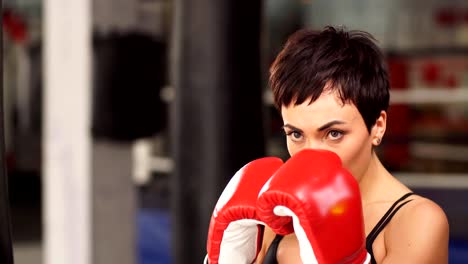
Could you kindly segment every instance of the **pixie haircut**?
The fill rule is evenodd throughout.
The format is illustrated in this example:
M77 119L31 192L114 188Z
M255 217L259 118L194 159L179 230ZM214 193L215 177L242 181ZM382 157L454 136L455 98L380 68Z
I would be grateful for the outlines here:
M321 95L325 87L338 94L343 103L351 103L355 105L363 118L369 132L375 123L382 110L387 111L389 103L389 86L388 75L383 54L376 44L374 39L369 33L361 31L347 31L341 27L337 28L329 26L322 31L318 31L303 29L290 36L286 44L273 63L270 69L270 84L273 94L275 107L281 111L281 106L288 106L292 103L298 105L309 99L311 104Z

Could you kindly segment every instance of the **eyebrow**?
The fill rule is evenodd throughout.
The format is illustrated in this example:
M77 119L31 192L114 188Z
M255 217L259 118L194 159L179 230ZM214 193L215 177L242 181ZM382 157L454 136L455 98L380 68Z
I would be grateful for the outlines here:
M284 124L286 125L282 126L283 130L284 128L288 128L295 131L302 133L303 131L300 129L294 126L289 124Z
M342 124L346 124L345 123L344 121L337 120L333 120L323 125L316 130L320 132L327 129L334 125ZM304 132L300 129L294 126L289 124L285 124L282 128L288 128L295 131L303 133L301 132Z
M334 125L342 124L346 124L344 123L346 122L338 120L335 120L331 121L323 125L316 130L321 131L325 130Z

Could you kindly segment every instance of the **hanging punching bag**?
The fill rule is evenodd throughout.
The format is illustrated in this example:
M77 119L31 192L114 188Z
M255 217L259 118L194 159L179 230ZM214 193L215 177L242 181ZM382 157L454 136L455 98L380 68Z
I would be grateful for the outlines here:
M5 162L4 121L3 87L3 63L0 63L0 263L11 264L13 263L13 255L11 235L11 226L9 202L8 187L7 175L5 166ZM3 60L3 26L0 29L0 56L2 62ZM0 0L0 13L3 14L3 1ZM1 24L3 25L3 19Z
M165 128L166 122L166 105L160 98L160 90L166 83L166 44L146 34L140 33L114 33L104 36L96 36L94 40L94 80L92 118L92 133L95 138L126 142L132 141L136 139L154 136Z
M263 124L262 86L261 82L260 51L261 1L211 0L177 0L175 4L175 14L172 71L175 97L170 114L171 125L172 153L175 163L174 171L170 178L173 263L201 263L206 253L206 242L210 218L217 199L229 180L239 168L251 160L264 156L265 148Z

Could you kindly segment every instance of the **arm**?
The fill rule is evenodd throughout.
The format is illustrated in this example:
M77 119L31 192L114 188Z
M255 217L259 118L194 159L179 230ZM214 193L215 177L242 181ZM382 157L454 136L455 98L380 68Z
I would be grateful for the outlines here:
M263 238L262 245L261 249L257 257L256 264L262 264L264 260L264 258L268 249L276 234L267 226L265 226Z
M413 201L402 213L389 227L385 235L385 243L387 252L381 263L387 264L400 263L424 263L426 264L435 263L439 264L448 263L448 251L449 229L448 222L444 212L438 205L431 201L423 198Z

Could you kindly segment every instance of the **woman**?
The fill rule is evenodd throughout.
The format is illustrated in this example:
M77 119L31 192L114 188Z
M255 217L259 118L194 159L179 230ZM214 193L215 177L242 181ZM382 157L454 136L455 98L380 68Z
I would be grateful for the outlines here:
M389 82L383 56L370 34L360 31L347 31L339 28L327 27L322 31L301 30L292 35L272 65L270 71L270 82L273 92L275 105L281 113L283 119L288 151L291 156L305 148L327 149L336 153L342 160L344 165L358 181L361 193L368 250L374 263L448 263L448 222L442 209L432 201L416 194L390 174L381 163L374 150L381 142L386 130L387 110L389 103ZM257 259L257 263L300 263L298 242L294 234L283 237L275 234L266 226L261 252Z

